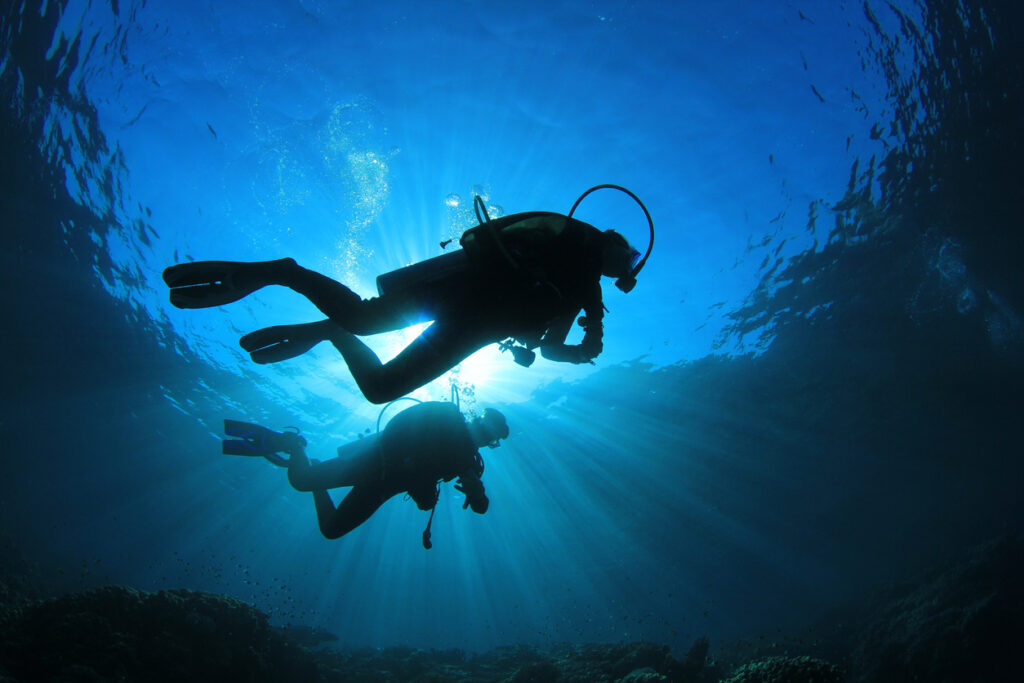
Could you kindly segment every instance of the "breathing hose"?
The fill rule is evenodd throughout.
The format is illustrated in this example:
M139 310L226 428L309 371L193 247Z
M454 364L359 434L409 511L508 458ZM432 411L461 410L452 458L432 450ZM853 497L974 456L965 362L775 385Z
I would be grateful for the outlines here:
M635 277L642 269L646 263L652 251L654 242L655 234L653 221L647 209L641 200L631 191L621 186L613 184L600 184L589 189L580 196L573 205L568 214L570 218L584 198L593 192L602 189L613 189L618 190L626 194L634 200L640 207L644 213L649 225L650 234L649 239L649 244L645 254L632 271L629 278L635 286ZM620 290L628 283L619 284Z

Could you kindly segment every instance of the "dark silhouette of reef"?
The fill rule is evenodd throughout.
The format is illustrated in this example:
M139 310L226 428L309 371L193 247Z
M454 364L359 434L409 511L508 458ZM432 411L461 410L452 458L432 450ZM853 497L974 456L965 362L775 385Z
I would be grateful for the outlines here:
M182 590L162 591L150 594L123 587L110 586L17 607L5 633L2 649L6 670L15 681L145 681L228 680L236 681L317 680L315 664L301 647L293 644L268 625L266 616L245 604L228 597Z
M315 647L334 638L328 633L304 628L280 629L269 624L267 615L231 597L181 590L146 593L125 587L110 586L45 600L18 595L19 582L6 575L0 578L0 681L182 681L311 682L385 681L487 683L812 683L901 683L913 681L968 681L990 683L1017 680L1017 644L1024 633L1024 592L1018 578L1024 575L1024 536L1013 534L972 549L952 563L906 583L890 586L816 626L817 641L782 640L758 647L732 642L710 657L708 639L700 638L680 660L666 646L653 643L562 645L544 649L531 646L506 647L479 654L397 647L348 651Z
M761 659L739 666L734 673L722 683L841 683L846 680L840 668L822 660L804 655L794 657L774 656Z
M1014 535L1001 538L972 549L956 561L903 584L890 586L860 608L851 621L854 625L848 659L852 683L902 683L906 681L971 681L975 683L998 683L1021 680L1018 650L1024 631L1024 536Z
M47 600L24 601L3 605L0 629L0 681L243 681L247 682L438 681L533 683L586 683L606 681L697 683L716 679L704 675L714 669L705 666L709 641L701 638L681 661L673 658L667 646L648 643L568 646L545 650L529 647L503 648L472 656L459 650L427 651L401 647L347 652L306 647L331 637L299 630L271 627L265 614L231 597L183 590L147 593L125 587L109 586Z
M871 594L831 613L807 629L813 637L781 638L767 644L763 640L724 644L718 656L721 666L733 673L724 683L800 682L804 681L860 683L1007 683L1021 680L1017 649L1024 636L1024 591L1019 578L1024 575L1024 534L1009 534L966 550L948 562L905 581L884 586ZM773 656L785 652L783 660Z

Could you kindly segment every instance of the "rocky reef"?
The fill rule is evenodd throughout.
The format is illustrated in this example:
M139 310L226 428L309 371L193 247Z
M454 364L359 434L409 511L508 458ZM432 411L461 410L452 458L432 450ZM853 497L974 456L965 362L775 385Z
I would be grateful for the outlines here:
M697 683L714 680L713 667L705 667L709 642L701 638L681 661L674 658L666 646L647 643L569 646L547 650L530 647L502 648L474 656L458 650L428 651L400 647L350 651L314 648L330 636L270 626L266 615L231 597L181 590L146 593L129 588L110 586L53 599L7 604L0 629L0 681L187 681L306 682L313 683L391 681L487 683L596 683L607 681Z
M846 680L840 669L825 661L804 655L796 657L774 656L754 661L738 667L724 683L842 683Z
M971 681L975 683L996 683L1021 679L1016 651L1024 633L1024 539L1013 534L971 549L955 561L927 573L913 581L889 587L860 609L848 651L852 683L901 683L905 681Z
M10 679L28 681L170 681L201 680L246 681L317 681L317 667L306 651L269 626L266 615L230 597L180 590L145 593L128 588L111 586L18 606L8 611L0 645L3 668Z
M181 590L147 593L124 587L111 586L44 600L30 596L12 576L0 576L0 683L48 681L218 681L331 683L335 682L498 683L899 683L907 681L967 681L993 683L1014 680L1016 645L1024 634L1024 537L1014 534L971 549L955 561L904 584L889 587L815 627L821 637L813 642L793 639L756 647L725 643L712 657L708 640L701 637L678 659L667 646L651 643L563 645L544 649L530 646L505 647L482 653L395 648L347 650L328 632L300 627L276 628L265 614L231 597Z

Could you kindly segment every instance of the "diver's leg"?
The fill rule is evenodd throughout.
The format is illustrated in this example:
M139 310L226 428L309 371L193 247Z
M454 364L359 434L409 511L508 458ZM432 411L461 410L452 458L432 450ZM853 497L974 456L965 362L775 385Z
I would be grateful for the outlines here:
M253 361L260 364L275 363L302 355L329 337L339 326L329 319L311 323L273 326L247 334L240 338L239 343L242 348L249 352Z
M474 330L449 322L435 321L416 339L392 360L383 364L373 351L352 334L342 330L335 333L330 340L342 355L362 393L371 403L380 404L393 400L435 379L459 363L475 351L492 341Z
M369 436L351 443L339 449L339 456L324 462L310 463L304 453L299 457L292 455L288 461L288 482L298 491L311 491L357 485L372 481L375 473L380 472L377 466L377 437Z
M323 490L313 492L320 531L327 539L336 539L348 533L366 521L386 501L400 491L392 487L385 487L380 484L355 486L335 508L327 492Z
M205 308L224 305L236 301L265 286L276 283L276 273L283 272L295 264L291 258L272 261L256 262L202 261L172 265L163 271L163 279L170 288L170 302L177 307L188 309Z
M335 323L356 334L374 334L403 328L415 323L432 319L429 297L424 297L421 291L405 292L364 300L344 285L324 275L299 266L291 257L272 261L255 262L202 261L174 265L164 270L163 277L170 289L170 301L178 308L204 308L222 305L236 301L261 288L274 284L288 287L306 297Z
M293 262L274 270L275 283L288 287L304 296L335 323L354 334L367 335L396 330L432 319L431 307L423 302L415 293L384 296L364 300L346 286L322 274L302 267Z

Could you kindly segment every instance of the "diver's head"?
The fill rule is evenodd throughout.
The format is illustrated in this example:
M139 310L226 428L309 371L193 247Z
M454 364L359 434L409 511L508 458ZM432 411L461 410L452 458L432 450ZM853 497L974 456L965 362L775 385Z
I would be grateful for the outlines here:
M620 234L613 230L607 230L602 233L601 270L603 275L621 280L631 279L640 257L640 253Z
M480 446L498 447L501 439L507 439L510 432L506 418L501 412L495 409L487 408L481 416L473 419L468 426L475 445Z

